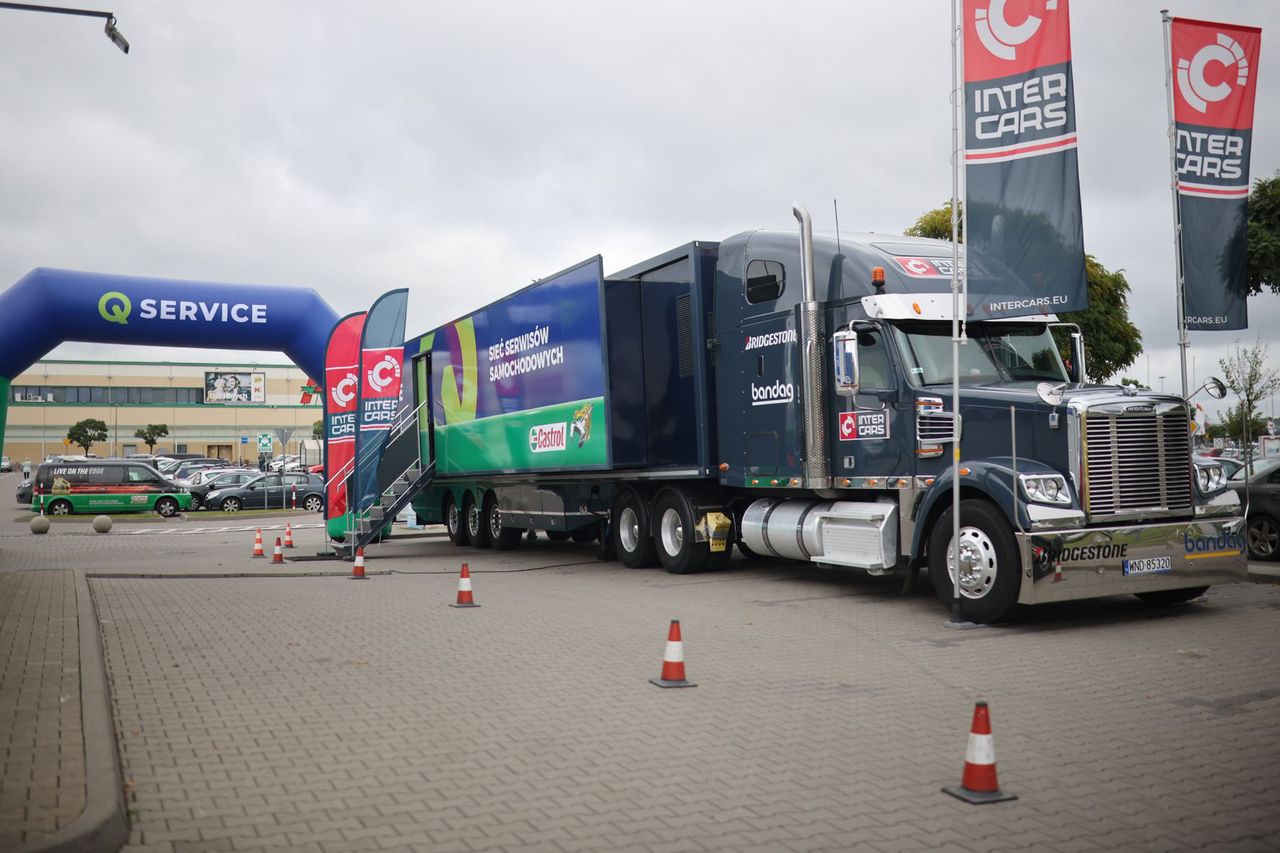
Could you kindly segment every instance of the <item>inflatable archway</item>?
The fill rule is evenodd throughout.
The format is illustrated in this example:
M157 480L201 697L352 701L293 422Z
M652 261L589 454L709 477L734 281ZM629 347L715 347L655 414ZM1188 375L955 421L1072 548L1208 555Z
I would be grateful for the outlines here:
M137 345L280 351L312 377L323 377L325 341L339 316L314 290L300 287L218 283L111 275L38 267L0 295L0 433L3 438L12 380L60 343L71 341Z

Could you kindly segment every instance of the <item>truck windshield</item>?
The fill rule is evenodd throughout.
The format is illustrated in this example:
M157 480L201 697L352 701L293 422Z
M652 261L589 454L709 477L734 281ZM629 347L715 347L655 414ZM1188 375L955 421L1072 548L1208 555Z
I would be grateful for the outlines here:
M1068 381L1068 376L1050 332L1044 324L1000 323L969 323L968 328L969 343L960 347L959 370L961 384L979 384L1020 381ZM903 324L898 326L900 347L911 380L918 385L950 384L952 375L951 329L947 324Z

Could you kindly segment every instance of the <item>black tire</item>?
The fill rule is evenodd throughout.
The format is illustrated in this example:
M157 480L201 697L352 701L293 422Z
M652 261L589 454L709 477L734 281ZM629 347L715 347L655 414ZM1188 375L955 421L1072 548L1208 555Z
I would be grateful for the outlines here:
M1166 607L1192 600L1202 595L1208 590L1208 586L1193 588L1136 593L1136 597L1145 603L1154 607Z
M69 501L60 499L52 502L48 505L46 512L49 515L55 515L62 516L74 514L74 507Z
M468 545L470 541L466 530L461 509L451 495L446 500L443 514L446 527L450 541L456 546L461 547Z
M320 495L310 494L305 497L303 501L303 508L309 512L318 512L322 509L324 501Z
M583 544L593 542L598 538L599 532L599 524L594 524L588 527L578 528L570 531L569 535L573 542Z
M165 496L158 499L154 506L155 512L162 517L169 518L175 516L179 513L180 509L177 499Z
M660 495L654 507L653 540L659 561L668 572L675 574L684 574L699 571L706 567L710 558L709 543L695 541L694 530L695 522L693 509L687 495L678 489L668 489Z
M195 494L192 494L188 509L190 511L197 511L202 508L202 504L199 495Z
M1280 524L1270 515L1261 513L1250 516L1248 521L1247 532L1248 551L1250 559L1261 561L1272 561L1280 557Z
M545 532L548 539L553 542L559 543L569 541L570 537L570 533L566 531L552 530L547 530Z
M647 568L657 565L658 561L654 540L651 534L648 511L641 496L631 488L621 490L615 499L611 513L610 534L615 555L627 568Z
M523 529L503 526L500 508L495 496L491 494L486 499L484 517L493 549L501 551L509 551L518 548L524 533Z
M1007 617L1016 603L1021 581L1021 574L1016 543L1011 528L1003 514L986 500L963 500L960 505L962 562L967 556L975 560L974 569L968 576L962 570L960 610L962 618L975 623L989 624ZM949 610L953 600L953 581L948 570L952 536L953 507L948 507L938 520L930 534L928 549L929 574L938 597Z
M488 549L492 547L487 526L484 522L482 510L470 493L464 497L463 508L463 516L468 537L473 548Z
M238 498L232 497L227 497L222 502L219 508L224 512L232 513L239 512L242 506L241 502Z

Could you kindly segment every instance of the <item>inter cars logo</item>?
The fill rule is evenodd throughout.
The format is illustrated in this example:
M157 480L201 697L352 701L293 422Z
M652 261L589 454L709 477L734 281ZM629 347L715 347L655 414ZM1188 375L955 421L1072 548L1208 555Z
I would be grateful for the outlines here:
M353 373L349 373L335 385L331 395L336 405L341 408L350 404L356 396L355 387L357 383L357 376Z
M1248 84L1249 65L1242 47L1236 41L1225 34L1217 33L1215 43L1206 44L1197 51L1191 59L1179 58L1176 73L1180 93L1189 106L1201 113L1207 112L1209 104L1224 101L1231 93L1233 87L1227 79L1212 85L1205 77L1209 64L1221 65L1229 70L1235 65L1235 83L1242 88Z
M369 370L367 378L373 389L380 392L386 390L390 385L401 377L401 367L399 362L393 355L386 355Z
M1038 31L1043 19L1035 15L1028 15L1024 21L1016 25L1009 22L1006 13L1006 0L991 0L986 8L978 8L974 9L975 27L979 39L983 45L994 57L1011 62L1017 58L1016 48L1030 40ZM1045 0L1045 11L1057 11L1057 0Z

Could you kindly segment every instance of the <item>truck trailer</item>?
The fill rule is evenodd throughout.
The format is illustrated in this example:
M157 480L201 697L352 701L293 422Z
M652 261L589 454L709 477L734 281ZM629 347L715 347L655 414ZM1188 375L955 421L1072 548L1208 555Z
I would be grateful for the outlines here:
M882 574L927 571L942 601L953 605L953 471L960 479L959 609L963 618L983 624L1006 618L1014 606L1132 594L1157 605L1195 598L1211 585L1247 579L1242 510L1219 465L1193 460L1190 403L1176 396L1086 382L1083 338L1071 326L1072 357L1064 362L1054 338L1055 315L1007 316L1041 304L999 261L973 253L966 260L971 300L959 365L960 412L947 408L952 385L951 243L879 234L815 234L798 206L799 231L758 229L717 242L691 242L606 277L598 255L422 335L413 367L420 458L434 466L434 480L411 501L421 520L445 524L456 546L516 549L529 529L584 543L601 539L601 553L636 568L659 564L675 574L723 566L736 546L743 554Z

